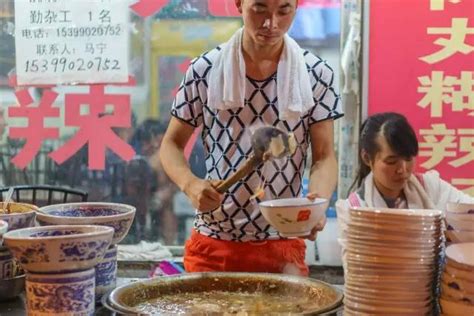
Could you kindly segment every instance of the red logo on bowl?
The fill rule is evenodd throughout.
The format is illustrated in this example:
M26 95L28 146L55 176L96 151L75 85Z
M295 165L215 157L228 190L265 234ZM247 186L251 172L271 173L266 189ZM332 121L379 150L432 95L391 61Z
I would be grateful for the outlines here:
M309 209L303 209L305 210L300 210L297 216L297 222L307 221L309 219L311 212Z

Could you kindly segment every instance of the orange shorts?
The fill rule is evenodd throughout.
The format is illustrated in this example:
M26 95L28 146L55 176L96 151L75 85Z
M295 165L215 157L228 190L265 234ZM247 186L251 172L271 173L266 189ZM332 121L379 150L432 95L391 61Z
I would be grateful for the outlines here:
M216 239L202 235L193 230L190 239L187 240L185 245L184 266L187 272L214 272L218 271L235 272L261 272L295 274L308 277L309 271L304 261L306 247L304 241L300 239L271 240L255 242L243 242L225 241Z

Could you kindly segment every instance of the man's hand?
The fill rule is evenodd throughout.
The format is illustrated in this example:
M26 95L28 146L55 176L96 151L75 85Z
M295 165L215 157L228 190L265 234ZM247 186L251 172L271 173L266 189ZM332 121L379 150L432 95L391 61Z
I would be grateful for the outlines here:
M316 225L311 231L309 235L303 236L299 238L307 239L313 241L315 241L317 236L317 232L322 231L326 223L326 217L324 214L324 216ZM317 198L321 198L320 197L317 193L313 192L311 192L307 194L306 197L307 198L313 201Z
M305 236L300 237L300 238L307 239L313 241L315 241L317 237L317 233L320 231L322 231L326 223L326 216L324 216L319 223L317 223L315 227L311 230L310 234Z
M198 210L202 212L208 212L213 210L217 208L221 205L223 198L223 194L219 193L215 188L219 184L220 180L211 180L193 179L187 183L184 187L183 191L190 199L193 206Z

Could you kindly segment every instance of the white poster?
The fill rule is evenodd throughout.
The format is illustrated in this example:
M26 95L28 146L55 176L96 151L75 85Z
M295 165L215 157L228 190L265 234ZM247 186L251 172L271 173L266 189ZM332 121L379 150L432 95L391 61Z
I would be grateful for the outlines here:
M129 11L129 0L15 0L16 70L18 85L104 83L120 83L128 81L128 50L129 34L128 25Z

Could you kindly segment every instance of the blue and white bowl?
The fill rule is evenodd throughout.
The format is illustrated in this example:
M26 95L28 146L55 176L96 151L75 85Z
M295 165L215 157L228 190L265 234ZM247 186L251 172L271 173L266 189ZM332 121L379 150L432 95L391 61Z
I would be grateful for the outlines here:
M13 257L9 250L6 247L0 246L0 282L4 279L12 278L14 275L15 269Z
M118 245L112 245L106 252L102 260L95 266L96 276L95 283L96 281L96 291L95 289L96 302L99 303L103 295L116 287L117 265L117 255Z
M37 216L37 220L40 225L102 225L112 227L115 231L112 244L117 244L125 237L129 230L135 216L136 208L130 205L114 203L105 203L91 202L89 203L69 203L53 205L40 208Z
M95 306L95 295L94 291L95 285L95 272L93 268L87 270L73 273L53 274L39 274L28 272L26 275L26 291L27 311L29 316L58 315L93 315Z
M8 228L8 223L6 221L0 220L0 247L3 243L3 235L7 232Z
M114 231L110 227L90 225L80 225L76 226L66 225L48 226L22 229L8 232L4 236L4 242L18 262L27 272L48 273L70 272L89 269L94 267L103 257L107 249L110 245Z
M4 221L8 223L8 231L35 226L35 222L36 212L39 208L34 205L25 203L9 202L7 208L7 212L3 212L3 203L5 202L0 202L0 220Z

